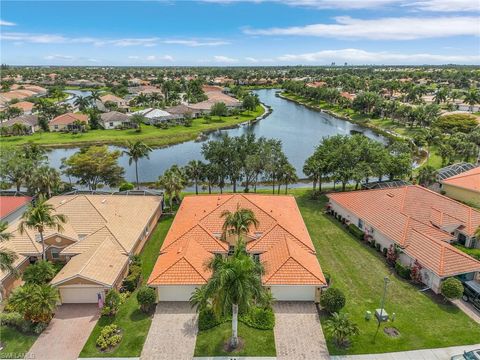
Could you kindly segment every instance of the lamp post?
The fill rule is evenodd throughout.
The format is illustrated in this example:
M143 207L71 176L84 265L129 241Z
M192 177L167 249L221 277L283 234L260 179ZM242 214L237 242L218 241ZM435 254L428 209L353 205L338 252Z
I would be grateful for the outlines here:
M382 321L384 321L383 318L384 308L387 290L387 287L390 281L388 277L386 275L384 278L384 286L383 295L381 301L380 313L376 316L378 322L377 329L374 336L373 342L375 343L376 337L377 335Z

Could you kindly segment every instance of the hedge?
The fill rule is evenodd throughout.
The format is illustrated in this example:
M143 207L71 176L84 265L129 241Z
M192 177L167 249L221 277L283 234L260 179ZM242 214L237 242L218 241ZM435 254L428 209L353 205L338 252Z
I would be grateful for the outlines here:
M403 278L409 280L410 280L411 276L410 277L411 271L411 270L409 267L405 266L398 261L395 264L395 269L398 275Z
M239 321L252 328L263 330L270 330L274 328L275 322L275 318L273 310L270 308L252 307L246 314L239 314ZM198 325L199 330L207 330L219 325L227 321L231 321L231 316L218 318L210 307L199 312Z
M353 224L349 224L348 227L348 231L352 234L357 238L361 240L365 239L364 238L364 232L356 226Z

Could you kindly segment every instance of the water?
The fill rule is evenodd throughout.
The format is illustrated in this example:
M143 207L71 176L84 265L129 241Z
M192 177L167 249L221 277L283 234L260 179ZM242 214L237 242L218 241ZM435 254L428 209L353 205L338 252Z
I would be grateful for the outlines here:
M300 179L305 177L302 170L306 158L310 156L323 137L339 134L345 135L350 134L354 131L364 133L367 137L386 143L386 139L370 130L324 113L315 111L275 96L275 90L257 90L256 92L263 103L272 107L273 111L268 117L254 124L245 124L233 129L220 130L210 134L206 137L205 141L216 139L225 133L231 136L237 136L248 133L253 133L258 137L274 138L282 140L283 148L289 160L296 169ZM161 174L173 164L184 166L191 160L204 160L201 154L202 142L191 141L164 148L154 149L150 154L148 159L140 159L139 164L139 178L141 182L156 181ZM61 159L73 155L79 148L53 149L49 154L50 165L58 168L61 163ZM128 181L135 181L135 166L129 166L127 156L122 156L118 162L125 168L125 176ZM123 150L118 147L112 146L109 148Z
M62 102L71 105L73 105L77 97L87 97L91 95L91 91L71 90L65 90L64 92L70 95L69 96L65 101Z

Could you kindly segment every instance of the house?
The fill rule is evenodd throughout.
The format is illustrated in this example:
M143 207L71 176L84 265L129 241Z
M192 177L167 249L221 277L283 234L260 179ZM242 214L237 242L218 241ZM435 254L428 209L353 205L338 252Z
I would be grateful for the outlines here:
M314 81L316 82L311 82L306 84L306 87L317 88L326 86L328 84L324 81Z
M100 97L100 101L104 104L108 102L111 102L117 105L118 108L127 108L128 106L127 101L124 99L119 97L112 94L107 94Z
M480 207L480 167L475 167L475 168L440 181L441 188L445 195L451 198Z
M29 133L34 133L39 130L38 120L38 116L30 114L31 115L24 114L6 121L2 122L0 125L2 127L9 127L14 125L15 124L20 124L28 128L29 129Z
M147 282L149 286L156 288L159 301L188 301L193 291L198 287L206 283L211 275L205 264L215 256L229 256L234 250L238 239L234 235L223 238L222 233L223 219L221 213L226 210L233 212L239 207L252 210L259 222L258 227L249 229L243 236L249 254L264 265L265 271L262 277L262 284L269 289L277 300L318 301L321 290L327 284L317 259L315 250L294 198L290 196L274 196L254 194L222 194L224 195L185 196L172 225L165 239L153 270Z
M148 124L152 125L161 122L173 119L176 119L177 117L164 110L152 108L149 108L141 110L131 113L131 115L135 115L137 114L142 116L146 118L145 123Z
M203 85L202 89L208 98L207 100L197 103L188 105L191 109L205 113L205 112L209 112L212 107L215 103L223 102L230 109L234 108L238 108L242 106L242 103L235 98L227 94L223 93L223 88L217 86Z
M55 229L46 229L44 236L47 259L54 261L67 263L50 283L59 289L62 303L97 303L99 297L103 298L110 288L120 288L124 276L128 273L130 258L139 253L150 236L161 214L162 204L162 197L151 193L142 193L142 195L128 194L77 194L57 196L48 200L55 212L67 216L67 221L60 232ZM18 222L13 222L7 230L12 234L12 238L1 246L7 246L18 255L16 266L20 273L30 264L41 258L42 248L37 231L28 230L22 235L18 229ZM1 284L5 297L12 288L12 280L5 279Z
M0 197L0 222L4 222L11 223L19 218L24 212L32 200L33 198L29 196L17 195L5 195L1 194Z
M113 129L121 127L131 127L132 125L130 118L128 115L117 111L112 111L105 113L101 114L101 120L102 124L105 129Z
M450 244L454 242L470 247L480 246L480 242L475 239L474 232L480 224L480 211L474 209L437 193L417 185L412 185L403 187L369 190L354 191L328 194L329 202L328 211L346 224L353 224L363 231L369 240L373 240L384 250L396 245L400 250L399 262L407 266L411 266L417 261L422 267L422 281L437 294L440 290L440 286L443 279L454 276L469 280L477 278L480 270L480 262L474 259Z
M49 126L50 131L69 131L77 129L78 130L77 122L81 122L87 125L88 123L88 116L83 114L77 113L66 113L56 117L50 121Z
M23 112L21 113L27 114L27 115L32 113L34 105L35 105L34 103L26 101L20 101L20 102L13 104L10 105L10 107L14 107L17 108Z
M201 111L192 108L188 106L183 104L178 104L180 105L173 106L165 109L167 112L178 117L179 118L183 118L187 116L189 116L193 118L200 116L201 112Z

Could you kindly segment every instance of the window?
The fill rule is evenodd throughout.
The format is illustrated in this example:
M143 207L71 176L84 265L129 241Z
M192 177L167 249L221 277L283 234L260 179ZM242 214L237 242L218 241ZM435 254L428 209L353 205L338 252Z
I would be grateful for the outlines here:
M359 219L358 222L358 227L359 229L363 229L364 223L362 219Z
M254 253L252 256L254 261L258 263L260 262L260 254L258 253Z
M464 245L466 244L467 237L464 235L465 234L459 233L457 238L459 243L459 244Z
M230 256L234 254L235 250L235 246L231 245L229 245L228 255Z
M54 125L54 129L58 129L58 125Z
M51 255L53 260L59 259L59 254L60 250L56 248L52 248L51 251Z
M110 122L109 125L111 127L113 127L113 122Z

